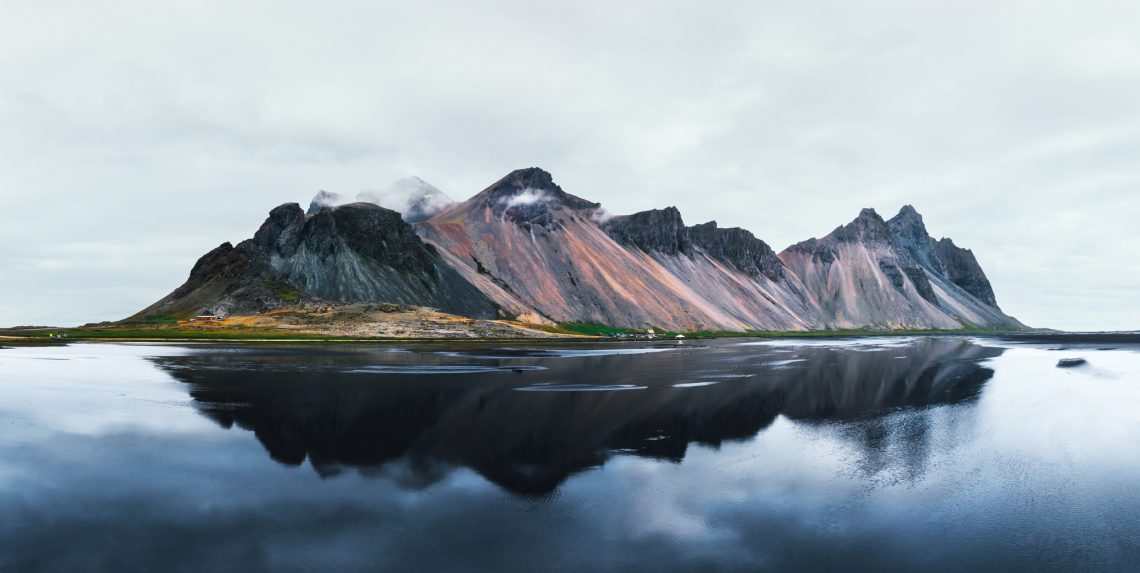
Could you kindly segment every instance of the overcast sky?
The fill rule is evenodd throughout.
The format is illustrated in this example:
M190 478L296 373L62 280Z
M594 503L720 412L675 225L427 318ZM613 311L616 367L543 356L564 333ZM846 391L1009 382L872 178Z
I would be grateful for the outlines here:
M930 231L973 250L991 279L1002 308L1030 325L1072 329L1140 329L1140 2L851 1L632 2L313 2L94 2L4 2L0 20L0 325L78 323L126 317L179 286L198 257L220 243L248 238L277 203L307 202L318 189L350 194L383 187L398 178L415 174L463 200L516 167L543 166L566 191L601 203L613 214L676 205L690 225L708 220L747 228L777 248L827 232L871 206L887 217L909 202L924 214Z

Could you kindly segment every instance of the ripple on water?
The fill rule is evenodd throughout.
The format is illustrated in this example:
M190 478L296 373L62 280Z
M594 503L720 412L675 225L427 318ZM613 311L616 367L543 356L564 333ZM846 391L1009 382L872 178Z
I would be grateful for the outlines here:
M692 388L697 387L710 386L719 383L719 380L705 380L707 381L695 382L689 382L672 384L671 387L676 388Z
M489 351L470 352L458 351L442 351L435 354L451 357L489 359L532 358L565 358L622 355L632 355L645 354L674 351L679 348L613 348L568 350L564 349L526 349L502 348ZM685 347L691 349L696 347Z
M829 348L840 348L857 351L878 351L888 348L900 348L913 345L916 338L901 338L867 337L869 338L845 339L823 339L819 340L797 339L783 339L738 343L737 346L762 346L772 348L787 348L806 347Z
M547 368L540 366L515 366L511 367L501 366L459 365L374 365L348 370L347 373L362 374L404 374L427 375L450 374L467 374L512 371L516 372L546 370Z
M626 384L618 385L564 384L537 384L535 385L514 388L515 391L530 392L600 392L613 391L646 390L647 386Z

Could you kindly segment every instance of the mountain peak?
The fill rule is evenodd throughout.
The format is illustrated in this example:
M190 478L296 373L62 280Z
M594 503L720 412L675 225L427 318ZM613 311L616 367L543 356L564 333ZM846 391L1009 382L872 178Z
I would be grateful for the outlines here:
M897 215L887 222L897 244L907 249L924 264L936 266L929 254L931 239L925 226L923 218L914 207L908 204L902 207Z
M529 167L512 171L501 179L496 185L504 183L517 188L525 188L561 191L561 188L554 183L552 175L548 172L538 167Z
M850 223L833 231L827 238L840 242L858 242L889 241L892 232L886 223L874 208L863 208L857 218Z
M554 182L551 174L537 166L513 171L482 191L471 200L471 204L489 207L496 217L507 218L521 225L537 225L547 227L555 224L557 218L551 214L552 210L562 209L581 210L600 208L600 204L588 201L565 192Z
M901 208L899 212L894 218L912 218L916 217L920 219L922 218L921 214L910 204L906 204Z
M513 200L521 193L528 193L536 198L541 198L543 203L554 201L572 208L597 208L599 204L590 202L565 192L554 182L551 173L537 167L531 167L513 171L502 178L477 195L491 202L508 203L530 203L537 202L525 197L520 200Z

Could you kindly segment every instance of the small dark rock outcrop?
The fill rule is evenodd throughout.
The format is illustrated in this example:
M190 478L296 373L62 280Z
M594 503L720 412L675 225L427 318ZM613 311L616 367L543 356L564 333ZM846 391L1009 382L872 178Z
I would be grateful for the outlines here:
M976 298L995 308L999 308L992 286L971 250L957 247L949 238L943 238L935 243L934 250L940 262L945 276L952 282Z
M893 262L886 260L880 260L878 264L881 271L888 279L893 287L897 290L901 292L905 291L905 280L904 275L900 268Z
M918 294L924 299L931 303L938 304L933 288L925 271L920 267L915 265L909 261L894 261L885 259L878 262L880 270L888 279L893 287L900 292L905 292L908 280Z
M878 213L873 208L862 209L858 217L849 224L837 228L829 237L838 242L889 242L892 236L891 229Z
M751 232L741 228L719 228L715 220L706 223L692 226L688 228L691 241L715 259L728 264L748 275L753 277L761 275L771 280L778 280L784 276L785 267L776 254L768 244L754 236Z
M938 304L937 299L926 273L920 266L902 266L902 270L910 280L921 297L931 303Z
M603 223L602 227L610 237L620 244L634 247L645 252L655 252L673 256L680 255L692 257L696 246L714 259L727 264L752 277L763 276L771 280L779 280L784 274L785 268L771 247L746 230L739 228L719 228L715 221L686 227L678 209L672 206L667 208L644 211L624 216L616 216Z
M639 212L629 215L613 217L602 225L607 234L620 244L634 247L645 252L657 252L669 255L692 255L692 243L689 230L685 226L678 209L672 206L664 209L657 209Z

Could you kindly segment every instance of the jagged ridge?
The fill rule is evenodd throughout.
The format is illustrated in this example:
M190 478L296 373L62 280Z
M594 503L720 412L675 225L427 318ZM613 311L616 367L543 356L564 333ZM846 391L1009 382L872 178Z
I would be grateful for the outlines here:
M428 306L471 317L511 316L532 322L593 322L625 327L657 326L674 330L795 330L829 328L957 328L965 326L1020 328L1020 323L1000 311L991 285L971 251L929 236L921 216L909 205L887 222L874 209L864 209L856 219L824 237L795 244L779 254L746 229L719 227L715 221L687 227L675 206L609 218L597 204L565 192L545 170L530 168L513 171L467 201L445 205L427 220L410 227L398 213L366 202L336 206L340 199L326 193L315 198L308 217L296 203L275 208L254 237L235 246L224 245L200 259L186 284L139 315L186 313L215 308L230 312L254 312L300 298L354 302L387 302Z

